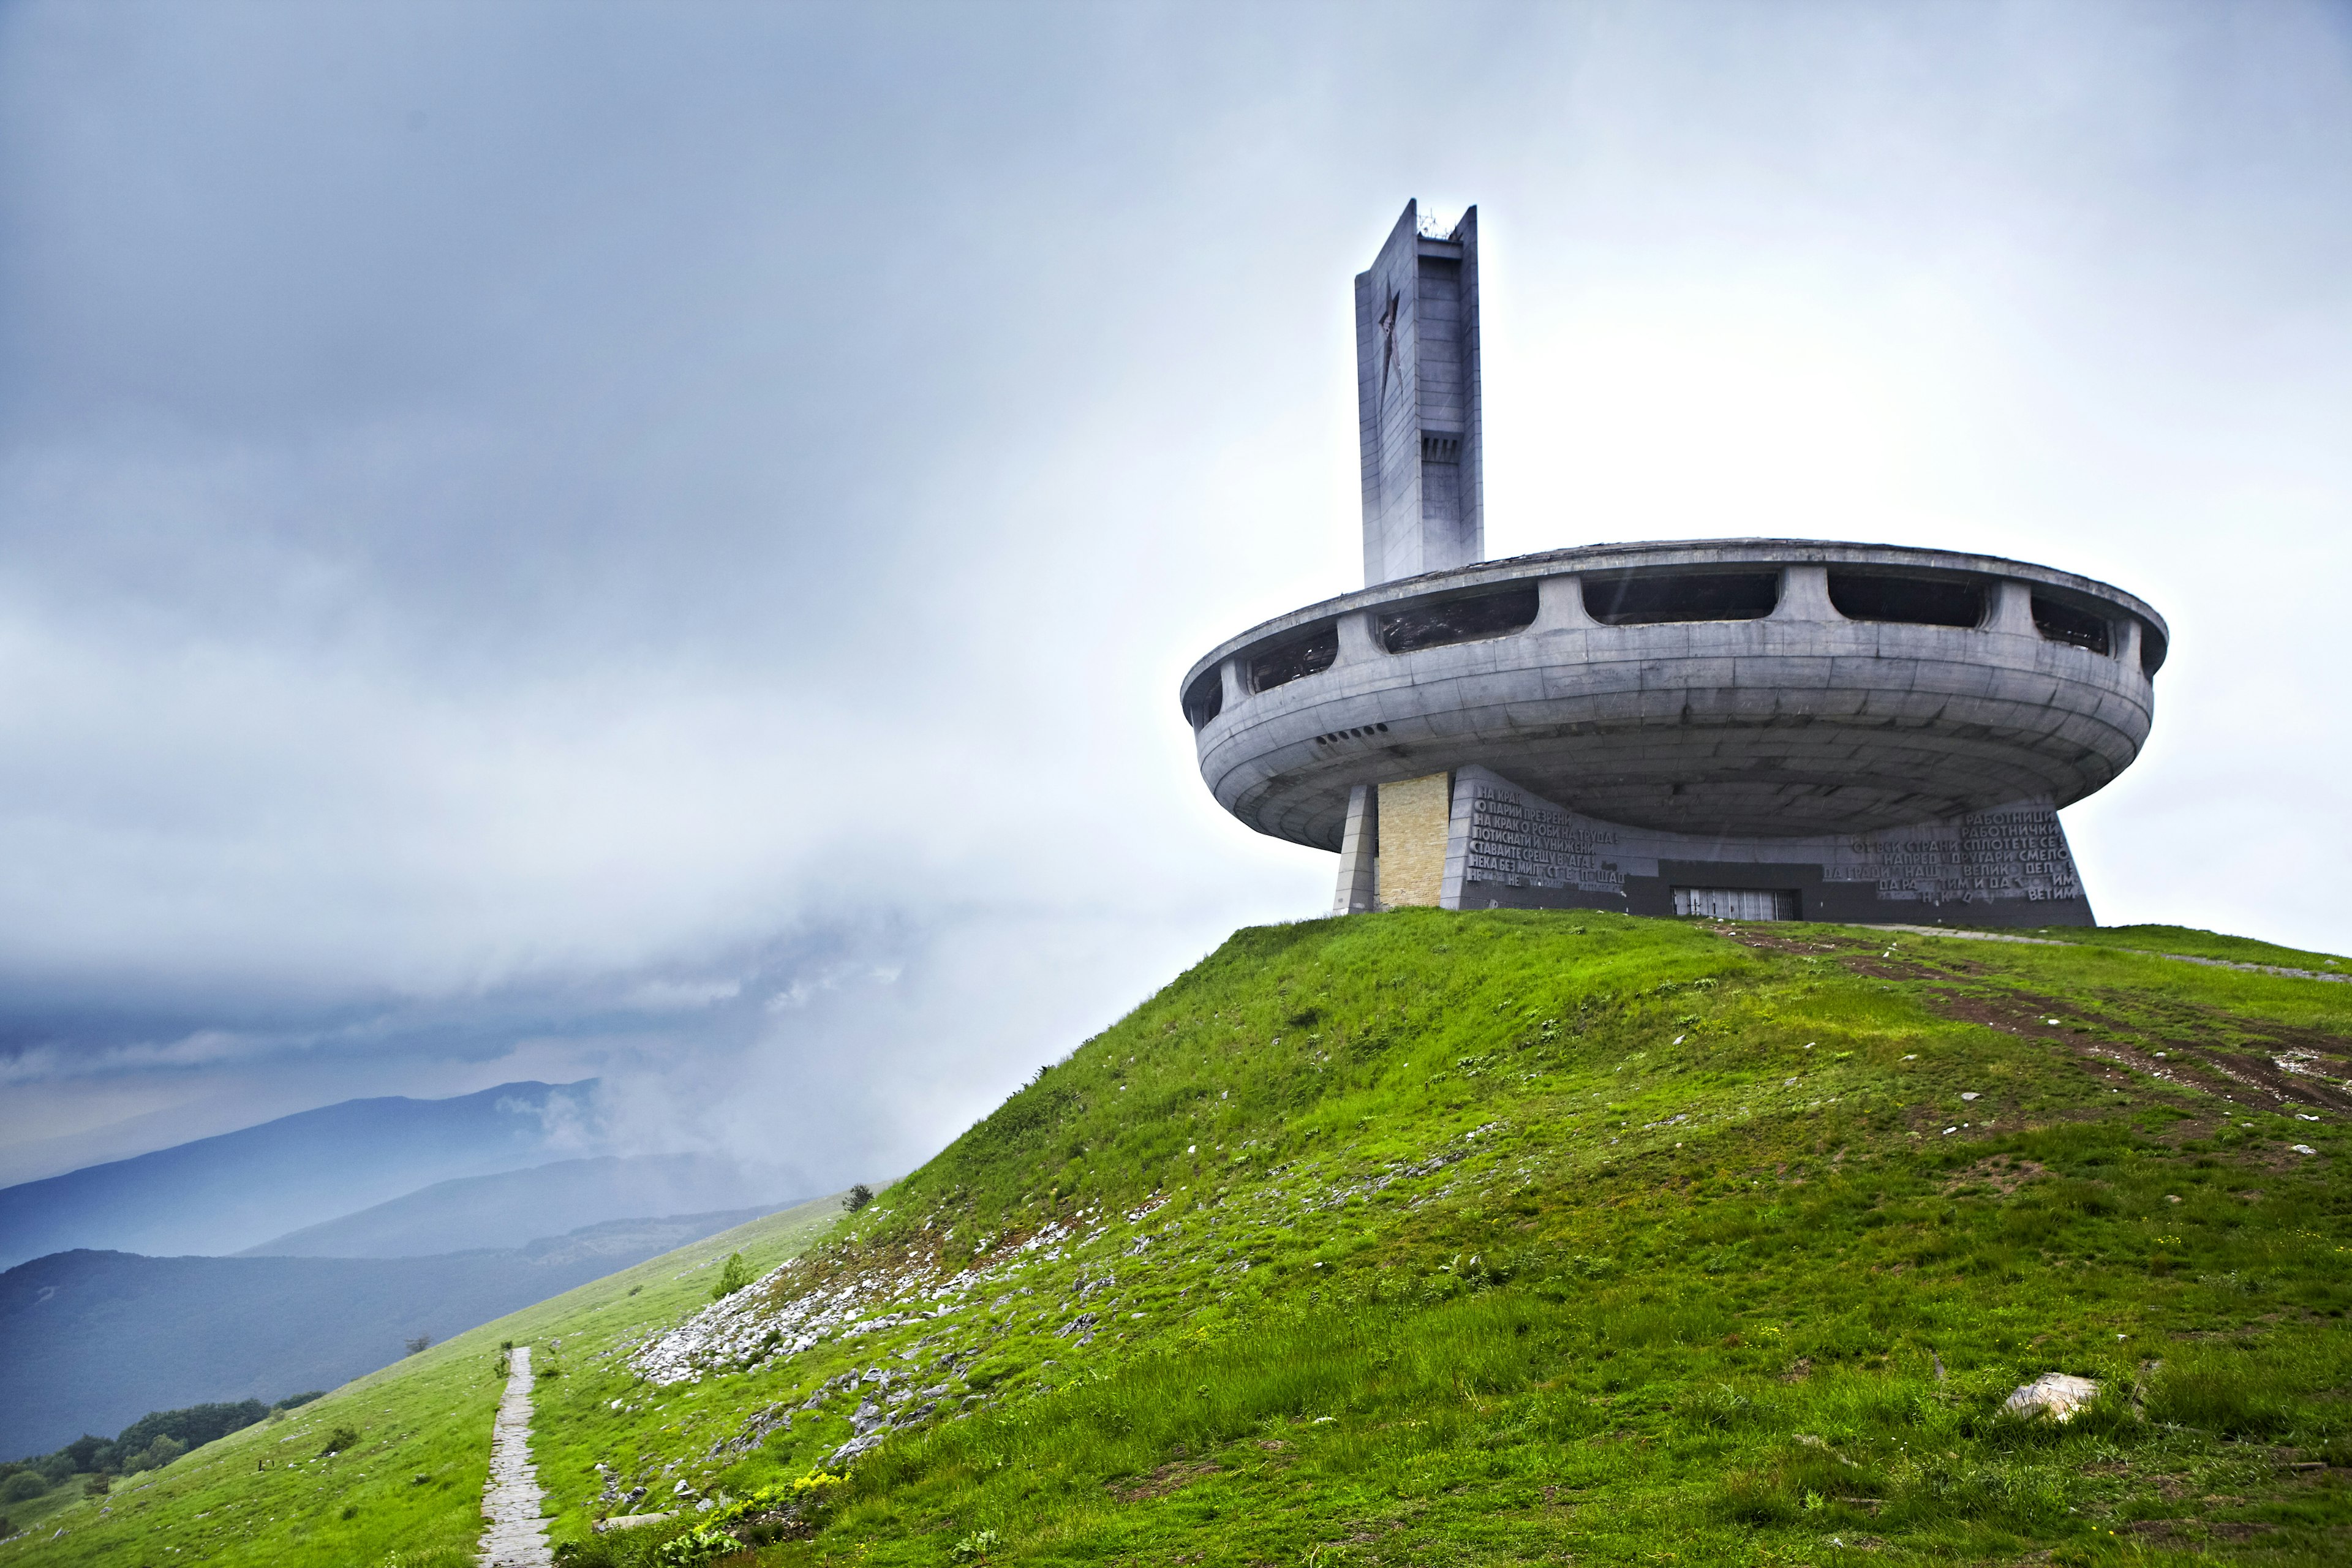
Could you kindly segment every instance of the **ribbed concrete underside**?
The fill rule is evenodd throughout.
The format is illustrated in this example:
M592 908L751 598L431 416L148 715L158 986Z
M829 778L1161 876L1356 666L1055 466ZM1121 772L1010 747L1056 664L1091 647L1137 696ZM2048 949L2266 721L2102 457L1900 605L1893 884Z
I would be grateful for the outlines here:
M2043 638L2021 614L1983 628L1848 621L1792 593L1770 618L1618 626L1593 624L1547 581L1544 615L1525 632L1391 656L1374 643L1378 609L1341 601L1339 658L1327 669L1257 693L1228 676L1229 703L1197 735L1202 773L1220 802L1259 832L1336 850L1350 788L1475 763L1554 802L1605 821L1674 832L1761 838L1878 830L2037 797L2063 806L2104 786L2133 761L2152 722L2152 685L2137 655L2138 603L2113 591L2121 646L2105 654Z

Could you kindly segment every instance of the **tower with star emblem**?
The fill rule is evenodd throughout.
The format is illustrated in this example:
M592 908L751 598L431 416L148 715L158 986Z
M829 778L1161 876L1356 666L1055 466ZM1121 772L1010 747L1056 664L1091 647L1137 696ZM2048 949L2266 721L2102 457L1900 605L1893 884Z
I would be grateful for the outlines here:
M1472 206L1443 238L1423 232L1416 202L1409 202L1373 264L1355 279L1366 586L1466 566L1484 556L1476 212Z

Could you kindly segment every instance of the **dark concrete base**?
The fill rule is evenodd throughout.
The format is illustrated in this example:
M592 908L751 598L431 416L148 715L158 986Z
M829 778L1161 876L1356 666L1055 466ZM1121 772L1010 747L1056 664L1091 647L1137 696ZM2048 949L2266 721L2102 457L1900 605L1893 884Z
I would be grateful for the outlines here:
M1731 839L1659 834L1601 822L1542 800L1481 768L1458 772L1444 905L1451 908L1591 909L1648 916L1677 915L1676 889L1778 894L1779 914L1730 917L2000 929L2096 924L2053 810L2033 802L1905 828L1827 839Z
M1987 900L1979 903L1927 905L1855 895L1852 884L1823 884L1817 866L1774 868L1767 879L1738 874L1754 868L1713 864L1702 881L1687 876L1627 879L1622 892L1465 882L1459 909L1596 910L1653 917L1675 916L1675 886L1752 887L1765 890L1796 890L1799 920L1832 923L1935 925L1985 930L2095 926L2087 898L2040 901Z

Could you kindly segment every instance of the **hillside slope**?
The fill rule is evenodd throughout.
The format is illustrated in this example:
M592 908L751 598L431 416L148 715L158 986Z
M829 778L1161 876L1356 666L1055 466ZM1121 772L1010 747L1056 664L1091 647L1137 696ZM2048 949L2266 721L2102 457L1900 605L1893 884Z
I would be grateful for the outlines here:
M79 1480L27 1504L0 1504L18 1532L0 1543L0 1563L160 1564L177 1563L335 1565L339 1568L465 1568L473 1563L499 1382L499 1342L509 1339L547 1345L583 1325L638 1335L684 1316L707 1299L716 1270L733 1251L764 1269L791 1256L840 1216L839 1200L828 1197L752 1221L568 1291L355 1380L285 1417L247 1427L197 1448L163 1469L128 1477L105 1496L85 1499Z
M238 1253L241 1257L411 1258L488 1247L509 1248L580 1227L641 1215L708 1213L756 1207L766 1213L783 1206L777 1197L799 1179L775 1167L751 1166L724 1156L685 1154L596 1156L438 1183L379 1205L280 1236Z
M228 1252L444 1180L540 1163L551 1157L550 1122L573 1122L596 1085L590 1079L563 1085L520 1081L445 1100L386 1097L347 1101L130 1158L0 1189L0 1268L47 1254L80 1248L122 1250L158 1255Z
M152 1409L257 1397L268 1403L299 1390L331 1387L399 1359L413 1335L439 1340L769 1212L763 1207L604 1222L515 1247L397 1259L299 1258L152 1258L119 1252L74 1251L36 1259L0 1274L0 1458L43 1453L88 1431L111 1433Z
M572 1319L538 1387L535 1458L573 1563L641 1563L689 1521L725 1521L766 1561L1253 1563L2153 1561L2190 1550L2323 1563L2352 1553L2352 1342L2344 1332L2352 1189L2342 1174L2352 986L2193 964L2110 945L1999 943L1795 925L1727 927L1584 914L1405 912L1246 931L1037 1080L814 1249L691 1318ZM2106 1395L2066 1426L2002 1415L2010 1390L2052 1371L2097 1379ZM46 1544L0 1549L0 1563L102 1561L112 1521ZM331 1561L274 1535L220 1548L217 1561ZM678 1508L670 1524L591 1538L593 1517ZM2142 930L2137 945L2212 956L2205 934ZM488 1384L468 1416L488 1444ZM184 1502L150 1515L191 1529Z

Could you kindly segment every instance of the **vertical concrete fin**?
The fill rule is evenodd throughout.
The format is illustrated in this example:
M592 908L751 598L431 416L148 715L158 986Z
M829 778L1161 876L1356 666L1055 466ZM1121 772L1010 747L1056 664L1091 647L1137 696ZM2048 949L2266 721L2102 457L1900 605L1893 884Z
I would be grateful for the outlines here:
M1457 771L1454 775L1442 885L1439 904L1444 910L1462 910L1472 834L1472 820L1478 791L1468 769Z
M2079 867L2072 854L2071 843L2065 833L2063 819L2053 807L2049 807L2049 827L2055 839L2056 848L2063 860L2063 876L2073 885L2081 902L2082 924L2095 928L2097 922L2081 878Z
M1360 784L1351 787L1344 831L1333 910L1334 917L1370 911L1374 909L1376 893L1375 862L1378 847L1378 796L1374 785Z

